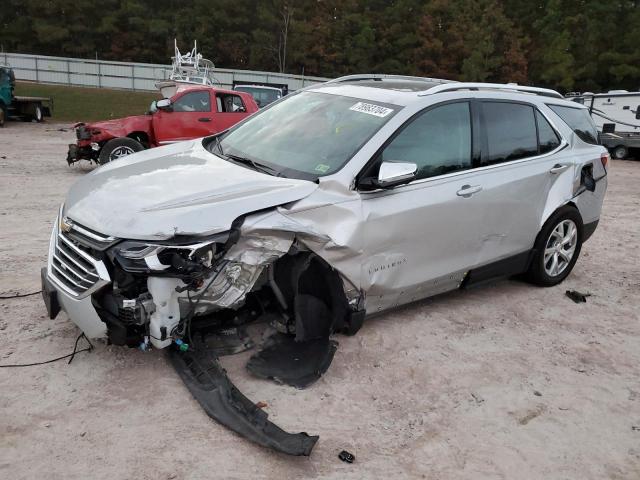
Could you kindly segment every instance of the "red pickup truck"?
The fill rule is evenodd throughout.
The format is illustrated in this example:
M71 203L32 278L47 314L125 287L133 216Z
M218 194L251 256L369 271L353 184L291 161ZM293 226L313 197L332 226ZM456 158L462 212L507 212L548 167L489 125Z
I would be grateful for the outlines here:
M69 145L67 160L69 165L80 160L87 160L102 164L144 149L205 136L224 131L259 109L251 94L205 86L181 85L170 99L164 99L153 102L148 114L92 123L75 124L77 143Z

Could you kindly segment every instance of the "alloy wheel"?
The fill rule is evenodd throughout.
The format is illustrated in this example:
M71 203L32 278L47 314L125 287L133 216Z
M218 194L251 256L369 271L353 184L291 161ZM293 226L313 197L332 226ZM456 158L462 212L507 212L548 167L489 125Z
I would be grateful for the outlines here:
M567 219L560 222L552 231L545 244L544 259L544 268L546 273L551 277L556 277L562 274L570 264L574 256L578 239L578 232L576 224L571 220Z
M111 161L131 154L135 151L130 147L125 146L121 146L114 149L109 156L109 160Z

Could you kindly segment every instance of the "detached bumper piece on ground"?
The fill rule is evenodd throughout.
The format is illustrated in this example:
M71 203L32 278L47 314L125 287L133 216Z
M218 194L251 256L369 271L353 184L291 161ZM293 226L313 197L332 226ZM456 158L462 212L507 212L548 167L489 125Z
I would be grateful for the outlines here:
M206 349L183 352L173 349L169 353L172 364L190 391L210 417L243 436L261 445L291 455L308 457L319 437L311 436L304 432L294 434L286 432L268 420L268 414L258 407L240 392L230 381L214 353Z

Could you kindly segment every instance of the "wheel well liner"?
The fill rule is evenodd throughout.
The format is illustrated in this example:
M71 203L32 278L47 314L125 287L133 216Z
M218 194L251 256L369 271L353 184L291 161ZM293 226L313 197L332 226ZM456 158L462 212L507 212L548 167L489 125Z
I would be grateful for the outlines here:
M149 137L147 133L142 131L136 131L128 134L127 137L137 141L142 144L147 148L149 147Z
M303 253L295 255L286 255L276 261L273 267L275 282L280 289L285 299L289 313L295 318L296 336L296 341L304 341L344 329L350 312L348 303L339 274L320 257L312 253Z

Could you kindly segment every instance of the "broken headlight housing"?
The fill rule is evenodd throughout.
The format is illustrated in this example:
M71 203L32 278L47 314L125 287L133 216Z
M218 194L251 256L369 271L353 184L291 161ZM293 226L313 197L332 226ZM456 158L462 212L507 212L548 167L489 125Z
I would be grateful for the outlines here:
M203 276L212 266L218 258L224 254L224 245L228 237L227 233L213 236L193 242L165 242L161 243L129 240L123 241L112 248L109 253L113 262L121 267L124 271L134 274L148 274L172 276L187 279L193 279Z

